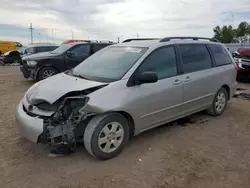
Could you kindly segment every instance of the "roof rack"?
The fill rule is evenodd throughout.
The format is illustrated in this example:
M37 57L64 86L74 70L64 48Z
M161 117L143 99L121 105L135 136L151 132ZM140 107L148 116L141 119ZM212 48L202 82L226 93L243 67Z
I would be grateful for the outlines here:
M132 39L127 39L122 42L123 43L134 41L138 41L147 40L161 40L158 38L130 38Z
M212 41L213 42L221 42L219 40L211 38L199 37L167 37L163 38L159 41L161 42L165 42L169 41L173 39L186 39L199 40L199 39Z

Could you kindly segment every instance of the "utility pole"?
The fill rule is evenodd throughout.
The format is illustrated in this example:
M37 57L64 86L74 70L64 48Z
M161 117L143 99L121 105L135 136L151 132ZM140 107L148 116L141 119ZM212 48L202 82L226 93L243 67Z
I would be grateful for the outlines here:
M48 35L49 35L47 30L47 44L48 42L49 44L49 40L48 37L49 39Z
M137 40L139 38L139 34L137 32Z
M39 31L39 38L41 44L41 33Z
M52 28L52 35L53 45L54 43L54 33L53 32L54 30Z
M118 43L120 43L120 37L118 37Z
M232 14L232 26L234 29L234 14Z
M70 30L72 35L72 41L74 38L74 34L72 30Z
M29 27L31 34L31 43L33 43L33 32L34 28L32 27L32 23L30 23L30 27Z

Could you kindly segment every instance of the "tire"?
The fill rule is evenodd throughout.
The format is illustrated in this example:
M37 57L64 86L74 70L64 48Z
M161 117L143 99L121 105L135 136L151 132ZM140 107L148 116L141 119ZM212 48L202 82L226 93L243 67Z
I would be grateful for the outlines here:
M93 117L88 124L85 130L84 135L84 143L85 147L89 154L100 160L107 160L113 158L119 154L122 150L129 139L129 128L128 121L125 117L120 114L116 113L108 113L110 114L106 114ZM112 127L114 129L116 124L119 127L115 130L117 131L112 131ZM118 133L113 135L108 135L114 132ZM113 143L113 142L117 144L117 148ZM115 139L113 138L111 137L115 137Z
M213 100L212 106L207 110L207 112L209 115L216 116L220 116L225 110L227 106L229 96L228 98L228 94L229 95L225 88L222 87L216 94ZM221 97L223 98L219 99L221 95ZM218 106L221 105L221 107Z
M46 67L42 68L38 73L37 80L38 81L45 79L58 73L58 72L55 68L51 67ZM48 73L46 77L45 74L47 73ZM49 74L50 73L52 74Z

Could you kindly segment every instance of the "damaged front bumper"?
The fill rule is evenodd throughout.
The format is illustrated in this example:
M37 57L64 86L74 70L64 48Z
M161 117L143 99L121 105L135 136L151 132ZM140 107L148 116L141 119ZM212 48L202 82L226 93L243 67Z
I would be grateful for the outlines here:
M21 135L32 142L37 143L38 141L39 136L43 133L43 121L45 120L38 118L40 117L33 117L27 114L24 110L23 106L22 101L21 101L18 106L15 118L17 122Z
M32 142L37 143L47 143L50 145L50 149L52 153L62 154L74 152L76 143L81 136L82 136L84 132L85 126L88 122L93 114L94 113L88 113L83 110L85 105L89 98L84 96L83 97L79 96L77 97L66 97L60 104L56 111L44 111L43 109L33 105L27 101L26 97L24 97L18 106L15 118L19 127L21 135ZM81 106L77 108L78 104Z

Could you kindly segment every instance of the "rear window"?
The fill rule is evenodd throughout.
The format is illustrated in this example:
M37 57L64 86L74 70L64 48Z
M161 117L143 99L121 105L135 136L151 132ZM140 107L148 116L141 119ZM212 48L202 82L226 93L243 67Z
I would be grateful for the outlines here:
M33 47L27 49L26 48L25 53L36 53L36 49Z
M203 70L208 69L212 67L212 61L209 53L207 47L203 44L181 44L183 45L179 45L180 50L183 63L183 69L184 73L189 73Z
M214 44L209 44L209 47L211 50L215 59L216 66L220 66L225 65L232 63L232 61L227 51L222 45Z

